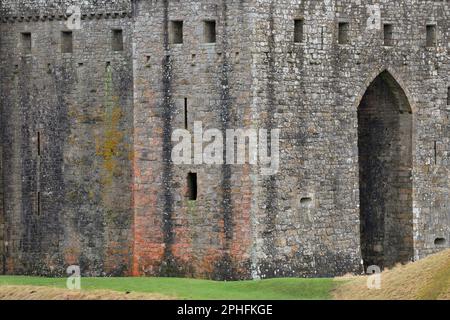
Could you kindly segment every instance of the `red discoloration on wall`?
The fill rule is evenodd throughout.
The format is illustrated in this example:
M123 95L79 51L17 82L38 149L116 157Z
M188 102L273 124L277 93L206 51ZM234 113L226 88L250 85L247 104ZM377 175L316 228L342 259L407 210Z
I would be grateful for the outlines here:
M183 176L174 175L174 179L177 183L173 190L174 198L181 198L180 202L174 203L173 226L174 243L171 247L171 254L177 263L184 271L184 275L207 278L211 278L216 270L218 263L222 261L225 256L229 256L235 270L240 274L247 274L244 264L250 259L251 237L250 227L251 223L250 217L252 196L250 174L251 167L248 165L241 168L237 175L236 183L239 187L233 188L232 193L233 210L232 214L233 228L232 239L225 239L224 222L222 217L214 213L217 208L209 206L220 205L220 187L217 191L219 195L214 201L209 198L211 194L206 194L202 186L210 184L212 181L202 181L203 173L198 171L199 179L198 200L190 205L185 196L187 192L187 184ZM134 167L135 182L134 189L134 221L133 276L147 275L157 275L161 264L164 260L163 207L161 203L161 188L157 186L160 181L161 170L158 153L161 149L162 135L162 129L157 126L151 131L152 135L146 144L151 145L151 152L146 148L135 148ZM138 129L134 132L138 136L148 136L148 132ZM150 152L155 157L155 161L144 161L139 159L149 157ZM202 241L195 241L200 237ZM210 239L209 243L205 238Z
M196 271L196 276L206 278L211 278L211 275L214 273L217 262L221 260L223 256L223 250L217 249L210 249L206 250L204 255L201 260L197 261L196 261L195 265Z
M157 194L158 190L150 187L141 187L135 190L135 205L134 228L134 241L133 264L133 275L137 276L145 274L151 274L154 270L155 266L161 263L164 253L164 249L162 227L162 223L161 219L157 217L156 209L157 199Z
M140 100L143 104L142 107L146 110L138 110L135 112L145 113L144 121L139 122L135 122L134 139L133 173L134 177L133 196L134 219L133 224L133 232L134 238L132 250L132 276L155 275L163 259L164 255L165 246L163 241L164 237L162 229L163 225L163 216L160 210L158 196L161 190L156 181L160 179L161 166L162 134L160 122L154 113L155 103L157 99L155 96L155 91L151 90L151 84L145 79L137 78L137 87L145 88L140 93Z
M251 237L251 220L250 215L252 196L250 176L249 178L250 168L249 164L242 167L242 171L239 180L239 186L240 184L239 193L233 194L233 237L231 242L229 255L233 264L233 266L238 274L244 274L249 272L241 265L250 259Z

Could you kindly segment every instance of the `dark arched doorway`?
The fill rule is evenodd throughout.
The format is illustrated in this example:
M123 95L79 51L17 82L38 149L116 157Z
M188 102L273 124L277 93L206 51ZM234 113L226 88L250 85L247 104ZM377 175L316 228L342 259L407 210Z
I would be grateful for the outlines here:
M384 71L371 83L363 97L358 109L358 134L359 164L361 239L361 249L365 267L372 265L376 265L382 268L392 266L400 262L409 262L413 256L413 224L412 201L412 110L404 91L396 81L388 72Z

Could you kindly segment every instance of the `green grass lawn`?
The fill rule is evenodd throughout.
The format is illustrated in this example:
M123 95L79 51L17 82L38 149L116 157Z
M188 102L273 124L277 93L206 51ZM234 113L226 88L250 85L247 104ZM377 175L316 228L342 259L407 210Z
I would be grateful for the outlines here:
M257 300L261 299L276 300L318 300L331 299L331 291L335 285L334 279L276 279L256 281L224 282L219 282L203 280L168 278L82 278L81 285L83 290L109 290L123 292L156 293L181 299L206 300L229 300L234 299L241 300ZM65 289L66 279L33 277L7 276L0 276L0 286L7 285L51 286Z

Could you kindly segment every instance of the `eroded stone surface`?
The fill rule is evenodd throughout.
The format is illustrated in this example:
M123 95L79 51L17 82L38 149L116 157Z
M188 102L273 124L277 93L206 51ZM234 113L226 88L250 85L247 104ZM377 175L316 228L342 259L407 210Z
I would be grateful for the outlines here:
M449 84L449 9L447 1L420 0L372 1L347 0L157 1L1 1L1 108L3 196L0 219L2 268L8 274L64 274L67 265L80 264L85 275L173 275L228 279L282 276L326 276L361 271L361 247L371 246L394 262L420 258L449 246L450 231L449 196L449 130L447 97ZM376 148L366 148L368 157L388 157L395 165L383 167L395 188L372 186L381 191L378 221L391 221L380 242L361 239L360 197L360 173L358 139L358 109L371 83L384 71L395 85L388 122L402 123L400 111L404 113L412 130L408 141L408 127L392 125L396 145L385 154L376 152ZM176 166L170 160L172 129L185 127L185 106L189 130L195 121L202 121L206 128L281 128L281 166L277 176L261 176L256 166ZM73 53L61 53L61 31L67 30L63 14L68 6L81 3L82 29L73 31ZM188 200L188 172L198 173L198 199ZM172 44L171 22L183 20L183 44ZM216 43L205 43L204 21L216 20ZM112 29L123 29L124 51L112 51ZM22 54L21 32L32 35L32 54ZM436 24L436 46L427 48L427 24ZM294 41L294 20L303 20L303 41ZM396 92L401 92L410 109L403 109ZM382 94L374 94L371 104L375 109ZM374 127L365 126L367 134L378 137ZM383 28L384 22L393 26L387 33ZM386 230L384 222L372 227ZM386 44L383 36L393 33ZM404 229L397 234L395 230L400 224ZM37 140L42 142L39 156Z

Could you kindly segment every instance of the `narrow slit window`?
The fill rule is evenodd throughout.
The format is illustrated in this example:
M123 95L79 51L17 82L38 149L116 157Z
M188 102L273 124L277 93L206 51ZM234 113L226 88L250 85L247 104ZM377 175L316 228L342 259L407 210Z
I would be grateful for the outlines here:
M216 41L216 21L214 20L210 20L208 21L204 21L204 42L207 43L215 43Z
M302 19L297 19L295 20L294 21L294 42L297 43L303 43L304 23Z
M38 191L36 194L36 212L39 217L41 214L41 192Z
M324 41L324 29L325 29L323 25L321 28L321 49L323 49Z
M188 100L186 97L184 100L184 125L186 130L187 130L189 126L188 125Z
M197 173L189 173L187 178L188 188L188 193L187 195L189 200L192 201L196 201L197 199Z
M434 141L434 164L437 165L438 150L437 149L437 141Z
M30 54L32 49L32 40L31 33L23 33L21 34L21 38L23 53L26 54Z
M182 44L183 42L183 21L171 21L170 26L170 30L169 37L170 43L175 44Z
M384 46L393 46L393 25L391 24L384 24Z
M426 46L429 47L435 47L436 45L436 25L427 25L426 28Z
M338 43L341 44L348 44L349 42L349 32L350 26L348 22L340 22L338 28Z
M73 51L73 36L72 32L68 31L65 31L61 33L61 45L62 53L72 53Z
M447 105L450 106L450 87L448 87L447 90Z
M113 29L112 32L112 47L113 51L123 51L124 46L123 45L123 31L120 29Z
M38 156L41 156L41 134L38 130L37 135L37 148Z

